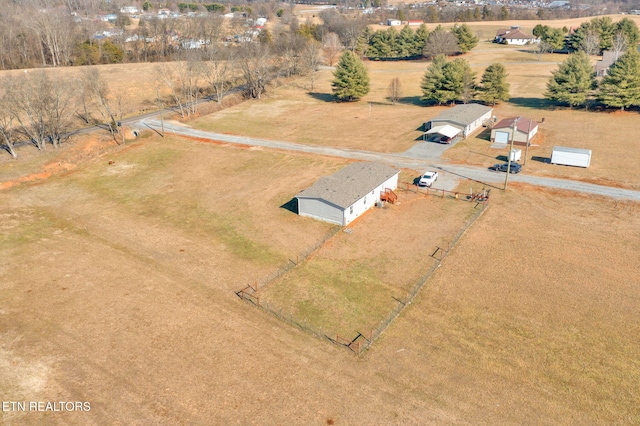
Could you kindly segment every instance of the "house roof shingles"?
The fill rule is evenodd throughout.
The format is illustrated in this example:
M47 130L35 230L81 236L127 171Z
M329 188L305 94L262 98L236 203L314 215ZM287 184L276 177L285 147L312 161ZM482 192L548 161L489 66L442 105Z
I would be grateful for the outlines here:
M463 105L458 105L450 109L444 111L437 116L430 120L431 122L442 121L450 121L462 124L466 126L477 120L485 114L492 111L491 107L478 104L467 104Z
M397 169L380 163L370 162L357 162L349 165L329 176L323 177L319 179L310 187L300 192L295 198L319 198L345 209L347 208L390 178L399 173Z
M525 33L519 30L515 30L508 33L501 38L506 39L535 39L536 37Z
M526 134L531 130L535 129L538 124L535 120L527 118L520 116L516 117L508 118L503 119L491 127L494 129L512 128L515 119L518 119L517 125L517 130Z

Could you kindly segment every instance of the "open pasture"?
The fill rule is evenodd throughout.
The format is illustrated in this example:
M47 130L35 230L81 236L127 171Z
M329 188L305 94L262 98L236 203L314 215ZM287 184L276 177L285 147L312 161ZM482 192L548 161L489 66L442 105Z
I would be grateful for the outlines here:
M0 375L2 400L91 401L90 413L2 412L2 422L26 424L171 423L403 423L632 423L637 419L638 359L638 245L640 229L636 204L539 191L513 184L507 195L496 191L484 216L471 227L411 305L391 325L362 358L310 337L239 300L233 291L268 272L330 231L332 226L295 215L280 206L321 175L330 174L345 163L336 160L193 142L185 140L149 138L65 176L0 192L2 228L0 279ZM432 224L428 220L458 213L433 208L437 201L403 197L399 207L372 211L311 259L298 272L309 275L315 267L337 272L336 258L355 269L362 261L360 280L395 275L397 283L410 282L430 245L423 236L435 239L451 225L447 217ZM377 245L397 247L388 260L389 270L375 262L383 258ZM388 239L372 232L383 225ZM449 201L453 209L467 203Z

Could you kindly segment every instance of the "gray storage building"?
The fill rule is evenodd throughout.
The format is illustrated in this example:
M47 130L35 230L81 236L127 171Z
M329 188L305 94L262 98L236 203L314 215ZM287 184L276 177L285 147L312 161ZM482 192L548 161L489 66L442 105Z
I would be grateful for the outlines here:
M384 164L372 162L357 162L347 166L332 175L320 178L310 187L302 191L295 197L298 201L298 214L336 224L345 226L380 201L380 194L386 189L395 190L397 186L399 171L392 167Z

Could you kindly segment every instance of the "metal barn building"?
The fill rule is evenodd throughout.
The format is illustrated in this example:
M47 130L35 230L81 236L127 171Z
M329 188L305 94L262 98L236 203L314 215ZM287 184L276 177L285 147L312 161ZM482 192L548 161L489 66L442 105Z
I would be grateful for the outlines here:
M379 202L384 191L394 191L397 187L399 171L393 167L378 163L370 162L359 162L350 164L332 175L320 178L310 187L304 190L294 197L298 200L298 214L324 221L344 226L348 224Z
M491 142L509 144L513 134L513 125L515 120L517 119L516 129L514 141L514 145L526 146L528 141L530 147L531 145L531 141L538 131L538 123L531 119L519 116L519 117L506 118L493 125L491 132Z

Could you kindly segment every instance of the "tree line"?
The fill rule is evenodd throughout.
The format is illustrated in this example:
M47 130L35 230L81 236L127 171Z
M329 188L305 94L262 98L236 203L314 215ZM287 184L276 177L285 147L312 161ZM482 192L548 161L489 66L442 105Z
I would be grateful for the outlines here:
M554 71L547 84L547 89L544 96L549 100L575 107L579 106L588 107L594 103L600 103L608 107L624 109L633 106L640 106L640 53L634 48L629 48L611 65L606 75L600 80L596 78L596 74L585 51L579 51L572 54Z
M394 27L384 30L373 31L370 27L366 27L358 38L356 50L360 55L373 59L399 59L433 57L440 54L451 55L457 53L464 53L474 48L478 42L478 38L466 24L452 26L451 31L447 31L439 24L433 31L429 32L426 25L422 24L415 31L406 24L399 33Z
M124 136L119 122L130 113L128 97L115 86L110 85L98 67L84 67L78 70L79 77L66 77L51 70L37 69L6 77L0 91L0 147L16 158L15 141L28 141L40 150L45 150L49 144L57 149L64 140L69 131L84 125L97 125L109 132L114 141L123 144ZM270 82L281 76L309 75L310 89L314 89L315 73L323 60L320 43L288 32L276 36L272 43L243 43L238 46L210 45L206 49L183 51L176 61L157 63L150 80L158 89L158 97L155 101L158 107L172 106L183 119L196 115L202 99L208 97L220 103L232 88L241 91L246 98L261 98Z
M537 24L533 30L533 35L541 39L540 50L549 52L565 50L574 51L582 51L589 55L600 54L604 51L622 52L629 46L637 46L640 41L640 31L634 21L625 17L615 24L609 16L595 18L584 22L578 27L574 29L562 28L554 28L547 25Z

